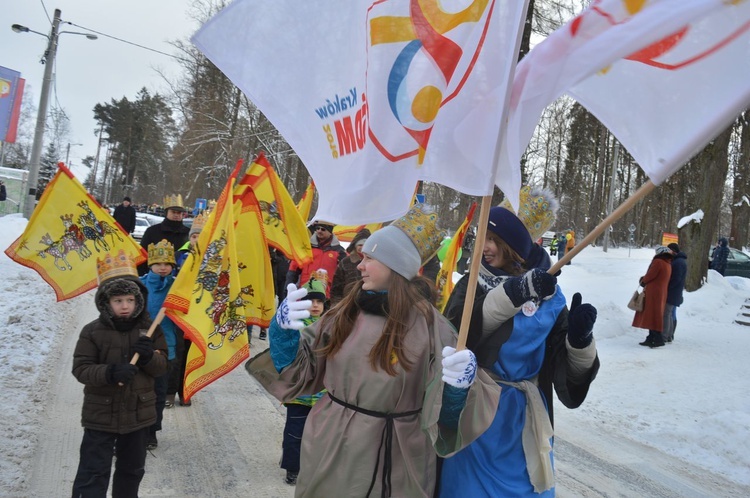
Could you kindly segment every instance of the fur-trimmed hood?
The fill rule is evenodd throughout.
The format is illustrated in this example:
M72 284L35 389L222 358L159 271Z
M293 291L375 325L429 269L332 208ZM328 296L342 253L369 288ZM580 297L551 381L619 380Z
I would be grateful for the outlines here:
M114 296L132 294L136 296L136 309L131 319L136 319L140 318L144 311L148 293L147 289L137 277L132 276L125 276L107 280L99 285L95 298L95 304L100 313L102 318L106 318L111 321L113 317L113 312L109 305L110 298Z

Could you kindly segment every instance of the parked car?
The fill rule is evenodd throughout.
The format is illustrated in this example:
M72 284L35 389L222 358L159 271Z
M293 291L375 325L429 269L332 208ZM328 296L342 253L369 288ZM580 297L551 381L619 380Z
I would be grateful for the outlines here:
M737 249L729 247L729 254L727 258L727 265L724 276L736 276L750 278L750 255L747 254ZM709 261L710 259L710 254L713 248L709 252Z
M136 216L136 223L135 228L132 235L136 240L140 241L145 231L150 225L149 221L144 217L140 217Z

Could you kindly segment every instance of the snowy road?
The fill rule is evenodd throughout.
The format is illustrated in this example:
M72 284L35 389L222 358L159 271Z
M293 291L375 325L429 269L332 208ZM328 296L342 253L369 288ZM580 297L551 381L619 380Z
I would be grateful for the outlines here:
M196 395L193 406L165 410L164 429L159 435L159 448L148 456L146 476L141 487L141 497L220 498L249 497L292 497L294 488L283 483L283 472L278 466L284 417L281 406L265 394L243 369L239 368ZM725 480L658 451L627 439L614 439L606 434L606 428L577 427L562 414L557 419L556 458L558 496L565 498L580 497L721 497L750 496L750 489ZM80 415L82 388L70 373L73 349L81 326L94 318L94 313L82 313L76 326L71 326L59 351L51 353L51 391L46 398L45 412L28 496L49 497L69 495L78 460L78 447L81 438ZM267 344L253 337L253 352L260 352ZM79 309L94 310L93 304L85 301Z

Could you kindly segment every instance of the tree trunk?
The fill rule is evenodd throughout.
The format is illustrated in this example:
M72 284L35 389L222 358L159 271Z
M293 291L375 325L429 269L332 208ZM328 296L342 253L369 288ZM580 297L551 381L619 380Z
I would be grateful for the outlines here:
M704 283L708 268L708 255L709 249L715 240L724 186L726 181L728 169L728 148L733 126L729 126L700 152L693 160L695 164L695 171L703 176L703 189L699 206L704 212L703 220L699 223L691 223L680 232L680 242L681 248L688 256L688 265L685 288L689 292L699 289Z
M733 188L732 217L730 233L730 245L740 249L750 246L749 240L750 220L750 191L747 186L750 181L750 110L746 110L739 118L739 124L741 128L739 157L735 168L733 180Z

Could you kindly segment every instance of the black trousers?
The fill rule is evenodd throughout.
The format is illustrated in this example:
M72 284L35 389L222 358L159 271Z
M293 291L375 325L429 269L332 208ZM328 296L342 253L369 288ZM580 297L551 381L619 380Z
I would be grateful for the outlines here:
M311 410L311 407L298 404L290 403L285 405L287 410L286 419L283 435L281 468L293 472L299 472L300 468L300 462L301 440L306 420Z
M140 483L145 473L146 445L146 439L149 428L143 428L131 433L125 434L110 433L91 429L85 429L80 451L79 467L74 481L72 493L73 498L106 498L109 483L113 456L116 456L115 467L112 489L112 498L137 498Z

